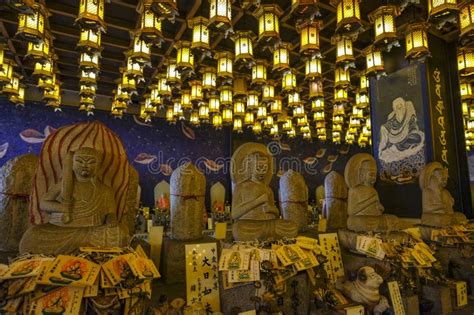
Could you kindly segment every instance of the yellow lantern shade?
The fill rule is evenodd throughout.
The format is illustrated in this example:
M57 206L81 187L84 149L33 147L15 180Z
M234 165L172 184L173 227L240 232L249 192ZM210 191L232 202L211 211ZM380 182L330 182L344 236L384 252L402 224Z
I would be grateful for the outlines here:
M174 100L173 105L173 115L178 118L181 119L184 117L182 108L180 103L179 100Z
M216 87L216 79L217 81L216 69L213 67L205 67L201 69L202 75L202 88L205 90L214 90Z
M295 107L294 106L293 113L293 117L298 118L304 117L305 114L305 110L303 105L299 105Z
M462 76L469 76L473 74L474 74L474 48L470 48L464 47L466 48L460 48L457 55L458 67L459 74Z
M321 60L318 58L313 58L305 61L305 78L308 80L313 80L318 78L322 76Z
M296 89L297 84L296 80L296 76L293 70L290 69L283 74L282 79L282 90L286 92L292 91L295 89Z
M196 102L202 101L203 97L202 86L202 82L199 80L193 80L189 82L189 84L191 88L191 95L190 97L191 101L198 101Z
M460 36L463 37L468 35L474 32L474 3L468 1L461 5L461 9L459 17Z
M469 100L474 99L474 96L472 91L472 87L470 82L461 82L460 85L460 90L461 100Z
M117 90L115 94L115 99L117 99L119 101L128 102L130 99L130 94L128 91L128 89L124 89L122 88L122 84L118 84L117 86ZM153 89L152 92L154 91Z
M234 117L233 124L233 131L238 132L242 132L242 119L240 117L236 117L235 119Z
M35 63L34 70L32 74L35 76L42 77L42 78L51 77L53 74L53 65L51 61L49 60L47 60L47 61L43 63L37 62Z
M181 82L181 75L177 68L176 60L174 59L168 59L166 62L167 67L166 78L167 84L171 86L180 86Z
M158 89L156 86L152 86L150 92L150 101L153 106L161 106L163 103L161 96L160 97Z
M323 98L319 98L311 101L311 109L313 112L324 111L324 100Z
M264 60L257 60L253 66L252 67L252 84L257 85L265 83L267 79L267 62Z
M233 91L232 87L228 86L222 86L220 89L220 103L224 106L231 106L233 102Z
M349 63L354 61L355 59L353 55L353 50L352 39L341 36L335 36L332 41L336 46L336 63Z
M359 128L360 126L360 119L356 117L352 117L354 116L350 117L349 122L349 128Z
M176 0L144 0L144 3L146 6L150 6L152 10L156 13L169 19L174 22L175 16L179 14L177 7Z
M275 89L274 82L272 81L268 81L263 85L262 90L262 102L270 102L274 100L275 94Z
M148 44L157 43L157 44L161 42L163 37L162 32L162 22L158 14L156 14L150 7L144 9L141 15L141 22L140 35L143 40Z
M50 35L46 34L44 40L36 43L32 42L28 42L28 46L27 53L25 57L28 57L37 62L41 62L42 63L49 59L50 53L50 46L51 42Z
M228 78L232 78L233 76L233 60L234 56L232 53L228 52L218 52L214 55L217 60L217 74L219 77Z
M45 22L48 15L47 9L40 3L36 2L33 6L33 14L24 14L22 13L18 14L18 26L17 31L15 36L24 40L25 41L37 43L44 41L45 27Z
M260 134L262 131L262 127L260 121L255 121L252 127L252 130L254 134Z
M398 7L393 5L388 5L384 6L379 6L376 10L371 12L368 16L370 22L374 24L375 38L375 43L382 42L388 43L397 37L397 33L395 23L395 19L400 13Z
M297 124L296 122L297 127L307 127L308 125L308 123L306 115L301 116L303 117L297 117ZM304 130L307 128L302 129Z
M252 31L237 31L232 37L233 42L234 40L235 52L235 62L242 61L247 61L253 59L253 41L256 37Z
M167 83L167 79L165 74L159 74L156 76L157 82L157 87L159 95L163 97L166 97L171 95L171 89L169 85Z
M97 72L99 69L99 54L95 53L82 52L80 56L79 65L80 69L87 72Z
M173 107L168 107L166 110L166 115L165 113L166 121L171 124L172 124L176 122L176 116L175 118Z
M233 114L232 109L228 108L224 108L222 111L222 122L225 124L231 124L233 120Z
M17 95L13 94L9 95L9 100L13 103L18 106L18 105L23 106L25 102L25 88L20 85L18 90L18 94Z
M357 32L361 28L362 24L360 18L360 0L331 0L331 3L337 7L336 11L337 19L337 23L336 32L342 34L347 33L349 34Z
M220 104L219 97L216 95L212 95L210 96L209 97L209 112L211 113L215 113L220 112Z
M80 80L80 84L91 85L95 85L97 84L96 80L97 76L95 72L86 71L82 70L81 73Z
M244 125L247 126L252 126L254 123L254 113L252 112L246 112L244 119Z
M144 112L148 114L156 114L157 112L157 108L154 106L153 105L150 99L151 98L146 98L143 107Z
M291 118L286 118L282 126L282 130L286 132L288 132L288 131L292 130L293 126L293 122L292 122Z
M362 93L367 94L369 90L369 83L370 83L368 79L365 75L361 75L359 80L360 82L359 89L359 93Z
M337 103L347 103L348 101L348 93L346 89L342 88L336 88L334 91L334 102Z
M200 17L191 18L188 22L188 27L192 29L192 39L191 48L196 49L205 50L209 50L210 48L209 42L210 38L210 34L207 25L209 24L209 20L206 18L198 16Z
M319 31L322 26L322 21L318 21L314 20L314 21L305 22L297 26L297 30L300 34L300 53L303 53L307 55L312 55L320 51L320 44Z
M275 125L271 126L269 134L273 136L277 136L279 132L279 129L278 124L273 124Z
M272 116L268 115L270 116L266 116L266 118L263 122L263 125L264 129L270 129L272 128L274 124L274 120Z
M333 118L343 118L345 116L345 112L344 105L338 104L337 104L333 106Z
M44 90L43 96L43 100L47 101L52 100L59 100L60 96L60 87L58 83L54 84L53 88L48 90ZM92 104L93 102L93 97L92 99ZM81 99L83 98L85 97L81 97Z
M333 131L337 132L341 132L343 129L342 125L343 121L343 118L339 117L335 117L334 119L333 117Z
M354 107L352 109L352 117L359 119L363 119L364 117L364 113L362 108Z
M130 55L130 57L133 61L138 63L141 64L149 63L151 60L151 53L150 46L142 39L136 34L134 35L133 45L133 49Z
M384 65L382 55L382 51L378 48L372 45L363 50L363 54L365 55L366 59L366 72L367 74L376 73L384 71Z
M235 100L233 108L234 108L233 113L235 117L243 117L245 114L245 103L241 100Z
M267 113L266 106L259 106L257 110L257 119L260 120L266 120L267 116Z
M367 94L356 93L356 104L355 109L356 107L361 109L363 108L367 108L367 107L369 104L369 98Z
M223 120L221 115L218 111L217 113L213 114L212 118L212 122L213 126L217 129L221 129L222 127Z
M179 70L189 69L193 69L194 67L194 58L191 49L191 42L187 41L178 41L174 46L177 51L177 56L176 61L178 71Z
M282 113L283 103L282 105L282 100L281 96L276 96L272 103L270 105L270 110L271 114L276 115L278 115Z
M287 136L290 138L295 138L296 136L296 132L294 128L292 128L286 132Z
M143 78L143 65L139 64L139 63L134 61L133 59L128 56L130 56L129 52L127 55L126 53L127 59L127 65L125 71L126 75L129 77L134 78L138 81L142 80Z
M96 92L96 86L92 85L80 85L80 89L79 94L81 96L95 96Z
M82 50L91 51L97 52L101 50L101 33L102 32L91 29L82 29L80 34L80 38L77 47Z
M121 86L121 90L128 93L128 94L132 93L136 91L136 83L135 79L131 78L130 78L124 73L122 74Z
M250 91L248 94L247 99L247 109L248 111L252 111L257 109L259 104L258 96L258 92L254 91Z
M181 105L183 109L192 109L191 96L190 90L182 90L181 93Z
M3 86L2 94L3 93L11 95L15 95L15 96L19 95L20 82L21 76L18 74L13 72L11 80Z
M126 101L121 100L117 99L114 99L112 103L112 110L121 111L123 111L122 112L126 110L128 106Z
M80 0L79 5L79 13L77 18L76 23L80 24L82 28L91 28L98 29L100 28L105 29L104 14L104 0Z
M457 1L455 0L428 0L428 13L431 19L432 18L437 18L442 16L446 16L448 14L452 12L456 12L459 10L457 5Z
M278 44L277 45L273 52L273 70L285 70L289 68L290 64L290 52L291 44L282 42Z
M300 105L301 103L300 99L300 95L298 91L293 91L295 92L290 92L288 95L288 107L295 107Z
M316 111L318 112L314 112L313 116L313 120L317 122L320 121L325 121L325 112L323 111Z
M280 38L279 21L279 17L284 13L278 4L261 4L255 13L255 15L259 21L259 32L258 41L267 43L267 44L276 42Z
M200 124L199 116L198 111L194 110L192 110L190 116L189 121L191 125L196 126Z
M56 73L55 75L54 72L52 77L43 78L39 77L37 87L42 88L40 89L49 90L47 91L54 89L54 88L56 81Z
M324 93L323 88L322 81L310 81L309 86L309 95L310 99L313 99L320 98L324 97Z
M232 28L232 23L231 25L232 17L232 10L231 6L232 4L232 0L209 0L209 27L217 30L224 31L228 30L228 29Z
M335 81L334 83L335 87L345 87L349 85L350 85L350 74L349 70L341 67L337 67L335 70Z
M470 112L469 105L467 102L462 102L462 115L466 118L470 116Z
M406 58L411 59L415 59L423 57L429 54L427 30L427 27L425 23L415 23L409 25L405 36L406 50Z

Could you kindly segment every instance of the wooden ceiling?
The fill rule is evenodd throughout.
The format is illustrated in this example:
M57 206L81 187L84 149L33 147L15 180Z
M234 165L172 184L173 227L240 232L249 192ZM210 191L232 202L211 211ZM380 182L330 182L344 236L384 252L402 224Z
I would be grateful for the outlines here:
M111 97L120 76L119 68L125 66L125 57L124 52L130 49L131 45L130 31L135 29L139 22L139 14L136 10L139 0L111 0L105 6L105 21L107 25L107 31L102 37L103 50L101 56L97 95ZM79 0L47 0L46 4L50 12L49 23L54 39L53 46L58 57L59 77L62 84L62 90L79 91L79 53L76 48L80 32L79 27L74 23L79 10ZM133 97L135 105L140 101L148 83L156 72L163 70L163 62L167 56L175 57L176 51L172 45L179 40L191 40L191 30L187 25L187 20L196 16L209 17L209 0L177 0L179 14L174 23L167 20L163 22L164 41L161 47L152 47L152 67L145 68L146 83L141 83L138 89L138 95ZM323 83L327 100L331 101L333 94L335 47L331 42L331 38L335 32L336 22L335 8L329 4L329 0L320 0L318 4L324 28L320 31L323 75ZM37 85L31 75L34 65L24 58L28 45L14 37L17 27L17 15L13 12L3 12L0 16L0 33L19 66L26 84ZM304 62L299 54L299 36L295 28L296 20L289 14L291 0L264 1L260 3L278 3L285 13L280 18L281 40L292 44L291 66L299 70L299 83L303 82L304 70ZM361 3L361 13L364 29L354 44L354 54L356 58L356 68L351 72L356 73L365 69L365 60L360 51L372 43L373 31L366 14L391 1L366 0ZM243 9L236 0L232 8L233 30L251 30L258 34L258 21L252 13L255 8ZM221 33L212 32L210 41L212 49L234 51L234 43ZM260 50L257 45L254 49L255 57L273 60L269 50ZM204 62L213 63L209 60Z

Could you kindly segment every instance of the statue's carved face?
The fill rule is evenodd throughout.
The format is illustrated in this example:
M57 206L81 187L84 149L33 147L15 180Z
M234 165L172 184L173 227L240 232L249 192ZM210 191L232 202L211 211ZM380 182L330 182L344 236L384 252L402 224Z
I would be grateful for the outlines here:
M377 171L375 164L371 161L364 161L361 166L360 176L361 176L360 180L362 185L368 186L372 186L375 184Z
M96 172L97 168L98 161L96 156L79 152L76 152L73 157L73 170L76 176L81 179L86 179L94 176Z
M434 176L437 180L440 187L446 187L449 175L448 174L448 170L444 168L443 169L439 169L435 170L433 174Z
M377 274L373 268L369 267L368 266L365 270L366 279L364 283L364 287L371 289L378 289L383 282L383 280L381 276Z
M252 179L255 180L259 181L263 181L268 171L269 166L269 162L268 157L257 153L253 157L252 162L253 166L252 173Z

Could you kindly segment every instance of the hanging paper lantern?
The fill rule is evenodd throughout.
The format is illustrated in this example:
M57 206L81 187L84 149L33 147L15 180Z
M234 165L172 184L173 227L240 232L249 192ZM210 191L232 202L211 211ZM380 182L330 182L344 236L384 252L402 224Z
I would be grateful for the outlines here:
M274 115L278 115L282 113L283 103L282 105L282 100L281 96L276 96L274 100L270 105L270 113Z
M133 61L143 65L144 64L149 63L151 60L151 53L150 46L136 34L134 36L133 45L133 49L130 55L130 57Z
M289 69L291 70L289 70L283 74L282 81L282 90L286 92L288 92L292 91L296 88L297 84L296 80L296 76L293 70Z
M208 121L209 119L209 109L207 105L206 104L202 104L199 106L199 110L198 115L200 120L203 121Z
M181 105L178 98L178 100L173 100L173 115L179 119L182 120L184 117Z
M215 113L212 117L212 123L216 130L217 129L221 129L222 127L223 120L221 114L219 113Z
M53 74L53 65L51 61L49 60L47 60L47 61L43 63L37 62L35 63L34 70L32 74L32 75L37 76L43 78L51 77Z
M15 94L9 95L9 100L17 106L24 106L25 100L25 91L24 87L20 85L18 90L18 94L16 96Z
M233 109L234 108L233 112L234 116L239 117L243 117L245 114L245 103L241 100L235 100Z
M206 90L214 90L216 87L216 79L217 81L216 69L213 67L205 67L201 69L202 75L202 88Z
M235 46L235 62L241 61L245 62L253 59L253 41L256 37L252 31L238 31L232 36Z
M418 59L430 54L429 47L428 49L428 44L427 27L425 23L417 23L408 25L405 37L406 49L406 59Z
M96 94L96 86L92 85L80 85L80 90L79 95L82 96L95 96Z
M274 120L272 116L268 115L270 116L267 116L265 120L263 121L263 125L264 129L270 129L272 128L274 124Z
M318 15L319 11L319 10L317 6L318 0L292 0L291 3L291 7L290 14L294 16L311 16Z
M152 10L158 14L167 18L173 22L174 22L175 18L175 16L179 15L178 9L177 7L176 0L144 0L145 7L146 6L150 6Z
M282 130L286 132L288 132L288 131L292 130L293 126L293 122L292 122L291 118L286 118L282 126Z
M461 100L470 100L474 99L474 96L472 91L472 87L470 82L461 82L460 85L460 90Z
M305 65L305 78L308 80L313 80L318 78L322 76L321 60L318 58L314 58L306 60Z
M136 83L135 79L131 78L130 78L125 74L127 73L123 73L122 75L121 86L120 84L122 92L127 92L128 94L136 92Z
M349 101L348 98L348 93L346 89L342 88L336 88L334 91L334 103L346 103Z
M472 74L474 74L474 48L469 48L465 47L467 48L460 48L457 55L458 67L459 74L462 76L468 76Z
M242 132L242 119L240 117L236 117L235 119L234 117L233 126L233 131L238 132Z
M112 104L112 108L117 110L124 111L128 108L127 102L126 102L122 100L116 99L114 99Z
M231 6L232 4L232 0L209 0L209 27L222 31L225 31L232 28L232 10Z
M247 77L244 75L240 75L233 79L233 83L234 97L244 97L246 96L248 92L247 87Z
M232 109L228 108L224 108L222 111L222 122L227 125L232 123L233 119L233 114Z
M79 68L83 71L88 72L98 72L99 70L99 55L95 53L90 54L87 52L82 52L80 56L79 64Z
M297 26L297 30L300 34L300 53L307 55L313 55L319 52L320 48L320 44L319 31L322 26L322 21L318 21L314 20L315 21L303 22Z
M130 88L130 92L133 92L133 84L129 86L126 86L125 90L124 88L123 90L122 85L121 83L117 85L117 89L115 92L115 99L121 102L128 102L130 99L130 93L128 92L128 88ZM158 91L156 88L156 94L158 95ZM155 90L152 89L152 92L155 92Z
M215 113L220 112L220 104L219 97L216 95L213 95L209 96L209 113Z
M44 90L43 96L43 100L48 101L55 100L55 101L59 100L60 96L60 85L57 83L55 83L53 88L48 90ZM92 101L92 105L93 103L93 97L91 97ZM81 97L81 99L85 98L86 97Z
M17 31L15 36L25 41L29 42L38 43L43 42L45 33L45 21L49 14L46 8L40 3L36 2L33 6L33 14L18 14L18 26Z
M201 16L190 19L188 22L188 27L192 29L192 39L191 48L195 49L204 50L209 50L210 46L209 44L210 34L207 25L209 24L209 20Z
M167 83L167 79L165 74L159 74L156 76L157 82L157 87L159 95L163 97L167 97L171 95L171 89L169 85Z
M233 76L233 59L234 57L232 53L228 52L218 52L214 55L217 60L217 74L219 77L228 78L232 78Z
M258 92L254 91L250 91L248 94L247 99L247 110L249 111L256 110L258 107L259 103L258 96Z
M341 67L337 67L335 70L335 79L334 86L337 87L345 87L349 85L350 85L350 74L349 70Z
M198 116L198 111L194 110L193 110L190 115L189 121L191 125L196 126L200 124L199 115Z
M173 107L168 107L166 110L165 118L168 123L173 124L176 122L176 118L174 114Z
M89 85L96 85L97 83L96 79L97 77L97 76L95 72L81 71L80 82L80 84Z
M167 67L166 77L166 81L169 86L173 88L179 88L181 85L181 74L178 70L177 67L176 60L172 58L166 60L165 64Z
M158 113L157 112L157 108L152 104L150 99L148 98L146 98L143 107L144 112L150 115Z
M305 110L303 105L299 105L295 107L294 106L293 113L293 117L298 118L304 117L305 114Z
M335 5L337 8L337 22L336 33L345 34L352 34L356 33L361 29L362 25L360 18L360 0L331 0L331 4Z
M298 91L293 91L295 92L290 92L288 95L288 107L295 107L300 105L301 103L300 99L300 95Z
M181 105L183 109L192 109L191 96L190 90L182 90L181 93Z
M266 106L259 106L257 110L257 120L266 120L267 116L267 113Z
M136 62L131 58L130 57L129 58L130 54L129 51L126 55L127 65L125 71L126 75L139 81L143 79L143 66Z
M265 83L267 79L267 64L265 60L257 60L253 66L252 67L252 84L257 85Z
M336 44L336 64L343 63L349 63L354 62L355 59L353 55L353 48L352 41L350 38L346 38L342 36L336 36L332 38L332 44Z
M397 33L395 23L395 19L400 13L398 7L391 5L384 6L379 7L368 15L370 22L374 24L375 36L374 43L382 42L387 43L396 39L397 37Z
M321 121L325 121L325 112L323 111L318 111L316 112L315 112L313 116L313 120L317 122Z
M76 22L83 28L105 29L104 14L104 0L80 0L79 5L79 13Z
M99 31L94 30L90 29L82 29L80 34L80 38L78 43L77 46L80 50L86 51L99 52L101 49L101 32Z
M273 136L277 136L279 132L279 129L278 124L274 124L271 128L269 134Z
M270 102L274 100L275 94L275 89L274 82L270 80L271 81L266 81L262 88L262 102Z
M145 8L141 15L141 24L140 33L141 39L145 41L148 44L160 44L162 40L163 35L162 34L162 23L159 15L154 12L151 8Z
M474 33L474 3L468 1L462 4L461 5L461 11L459 17L460 37L464 37L472 33Z
M267 43L265 44L273 43L279 40L280 36L279 23L279 17L284 13L278 4L261 4L255 13L255 15L259 21L259 32L258 41Z
M31 58L33 61L42 63L46 62L49 58L50 54L50 49L51 39L50 34L46 33L43 41L38 42L36 43L32 42L28 42L28 46L27 53L25 57Z
M20 81L21 77L19 74L15 73L13 73L10 81L4 85L2 90L0 91L3 93L9 95L15 95L15 96L19 95Z
M311 101L311 109L313 112L324 111L324 100L323 98L319 98Z
M220 89L220 103L224 106L231 106L233 102L232 87L228 86L222 86Z
M323 88L322 81L310 81L309 86L309 95L310 99L320 98L324 97L324 93Z
M198 101L196 102L202 101L203 97L202 88L202 82L199 80L193 80L189 82L189 84L191 88L191 98L190 96L191 101Z
M459 11L456 0L428 0L428 12L430 19L444 18L448 15L450 15Z
M356 107L359 108L366 108L369 104L369 99L367 95L365 94L356 93Z
M37 88L43 89L49 91L53 89L54 89L56 82L56 75L57 74L53 73L53 76L49 77L41 78L41 76L38 80Z
M244 119L244 125L247 126L252 126L254 123L254 113L252 112L246 112Z
M273 52L273 70L277 70L279 71L288 69L290 64L290 44L281 42L281 43L277 44Z
M369 81L365 75L361 75L360 78L359 94L360 93L364 93L364 94L368 93L369 89Z
M384 65L382 55L382 51L378 48L376 48L376 47L372 45L363 50L363 54L365 55L366 59L366 73L369 74L381 72L385 71L384 70Z
M262 130L262 127L260 121L255 121L252 127L252 129L253 133L259 135L257 134L261 134Z

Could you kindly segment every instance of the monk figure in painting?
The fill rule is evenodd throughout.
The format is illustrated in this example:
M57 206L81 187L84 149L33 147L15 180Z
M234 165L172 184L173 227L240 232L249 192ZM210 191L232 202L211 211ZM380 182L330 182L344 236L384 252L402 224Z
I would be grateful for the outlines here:
M466 223L467 219L465 215L459 212L453 211L454 201L450 193L446 188L448 177L448 170L442 166L439 162L431 162L423 170L419 179L420 188L422 189L422 200L423 212L421 220L422 224L435 227L445 227L450 225Z
M377 171L375 160L370 154L360 153L353 156L348 162L345 169L345 179L346 183L349 188L348 199L348 210L347 229L358 232L366 232L370 231L379 232L394 231L410 227L409 224L402 221L396 216L387 214L383 214L384 208L380 202L378 193L374 187Z
M40 199L40 207L48 216L48 223L34 226L27 230L20 244L20 252L31 252L49 254L54 254L71 252L81 246L122 246L126 244L128 234L126 228L118 223L115 211L116 205L114 194L111 188L102 183L96 176L100 169L101 154L93 148L82 147L69 155L64 166L61 180L52 186Z
M240 241L280 239L284 237L296 237L298 230L298 225L290 221L280 219L279 211L275 205L274 196L269 184L272 177L273 167L272 158L267 149L263 144L253 143L246 143L238 148L235 152L232 158L232 171L231 175L233 184L232 217L235 221L233 225L233 231L234 239Z

